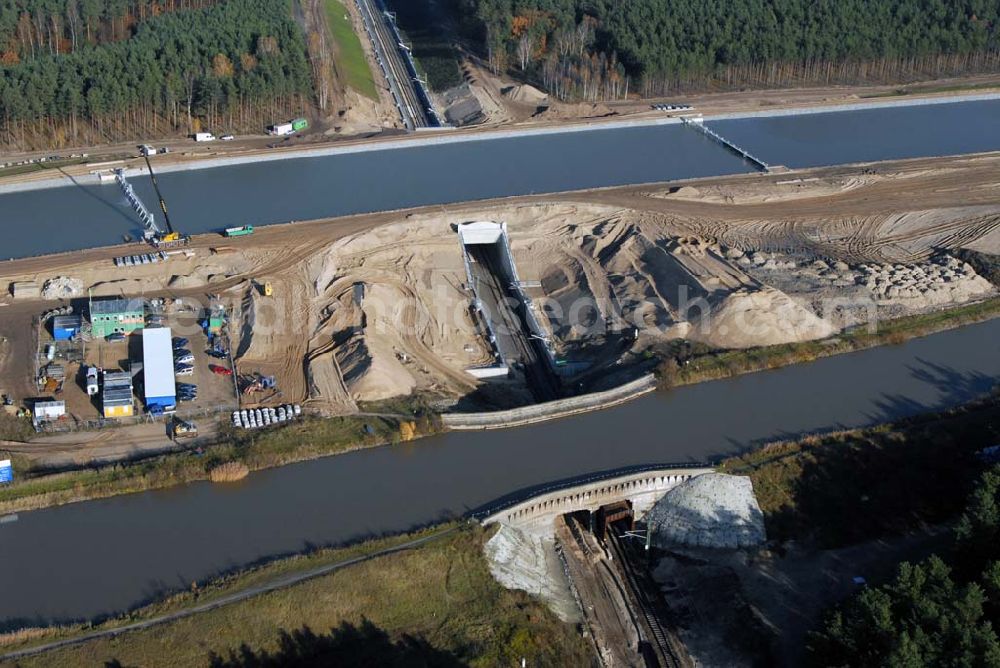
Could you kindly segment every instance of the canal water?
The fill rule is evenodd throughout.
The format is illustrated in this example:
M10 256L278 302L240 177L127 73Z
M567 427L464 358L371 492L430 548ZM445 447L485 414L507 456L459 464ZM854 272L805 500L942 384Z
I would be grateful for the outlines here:
M174 224L181 232L196 234L247 224L259 225L490 198L655 182L747 172L754 168L694 129L674 123L504 136L313 157L276 160L162 174L159 179ZM707 124L770 164L798 167L1000 150L1000 99L911 106L844 110L825 113L774 115L711 121ZM139 236L139 225L116 185L76 185L0 194L0 260L120 243L124 234ZM131 179L141 198L154 210L156 200L147 176Z
M157 177L174 225L180 231L190 234L220 231L229 226L276 223L509 196L728 174L753 170L737 156L717 148L711 140L677 123L650 127L633 127L566 133L551 133L383 149L165 173ZM123 235L141 236L140 226L116 183L101 185L78 185L0 195L0 230L3 236L0 258L19 257L120 243ZM157 201L148 176L129 178L146 207L155 210Z
M256 473L237 484L196 483L177 488L24 513L16 521L0 524L0 572L3 576L0 627L72 619L119 612L161 594L268 557L395 532L472 511L514 493L561 481L629 466L700 462L738 453L772 440L805 432L856 427L957 404L988 391L1000 375L1000 323L1000 319L892 346L863 351L790 367L660 392L612 409L518 429L473 433L452 433L408 444L367 450Z
M885 108L742 118L708 122L710 127L738 145L773 165L784 165L791 168L804 168L846 163L964 154L1000 150L1000 100L981 100L957 103L923 104Z

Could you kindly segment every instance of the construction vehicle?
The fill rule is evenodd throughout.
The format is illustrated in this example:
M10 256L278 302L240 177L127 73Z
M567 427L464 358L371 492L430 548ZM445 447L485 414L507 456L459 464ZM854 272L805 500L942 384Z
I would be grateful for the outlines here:
M269 297L273 295L273 289L272 285L270 281L266 281L263 285L263 295Z
M245 226L225 228L224 235L228 237L247 236L253 234L255 228L251 225L243 225Z
M98 371L97 367L91 366L86 369L86 389L88 396L93 396L97 395L99 391L98 376Z
M182 235L174 230L169 217L165 201L159 188L157 180L149 159L149 154L144 152L144 157L154 189L159 200L160 207L163 212L166 230L159 233L153 236L153 243L158 246L182 245L189 243L190 237L186 235Z
M197 426L193 423L185 421L175 416L172 425L172 433L175 438L182 437L198 437L198 431Z

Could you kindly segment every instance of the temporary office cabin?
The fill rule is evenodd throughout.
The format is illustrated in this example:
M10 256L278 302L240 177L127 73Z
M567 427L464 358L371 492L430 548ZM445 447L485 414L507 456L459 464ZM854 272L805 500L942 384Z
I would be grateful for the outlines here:
M130 372L104 372L104 385L102 395L102 411L105 418L116 418L132 416L134 412L132 377Z
M76 336L80 332L82 321L81 316L77 315L64 315L54 317L52 321L52 329L54 340L69 340Z
M36 421L55 420L65 415L65 401L39 401L34 403L33 408L33 414Z
M93 338L103 338L114 333L128 333L143 328L145 315L144 300L140 298L125 299L121 298L114 298L110 299L97 299L90 301L89 310Z

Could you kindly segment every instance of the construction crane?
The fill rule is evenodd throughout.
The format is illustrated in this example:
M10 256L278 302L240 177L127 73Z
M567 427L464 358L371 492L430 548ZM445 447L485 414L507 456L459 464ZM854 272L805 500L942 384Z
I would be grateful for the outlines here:
M166 244L187 243L190 239L187 235L182 236L174 229L170 221L165 201L159 188L158 183L149 158L149 152L146 150L141 150L146 163L154 189L159 200L160 207L163 213L166 231L156 236L155 240L157 244Z

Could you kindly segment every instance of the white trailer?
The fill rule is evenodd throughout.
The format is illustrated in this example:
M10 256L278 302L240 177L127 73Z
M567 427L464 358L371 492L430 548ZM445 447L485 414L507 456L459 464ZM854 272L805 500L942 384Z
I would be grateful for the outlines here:
M280 136L290 135L294 133L293 123L287 123L277 124L271 127L270 134Z
M217 138L211 133L207 132L199 132L194 134L194 140L197 142L208 142L213 141Z
M39 401L34 404L33 409L34 417L36 421L56 420L65 415L65 401Z

